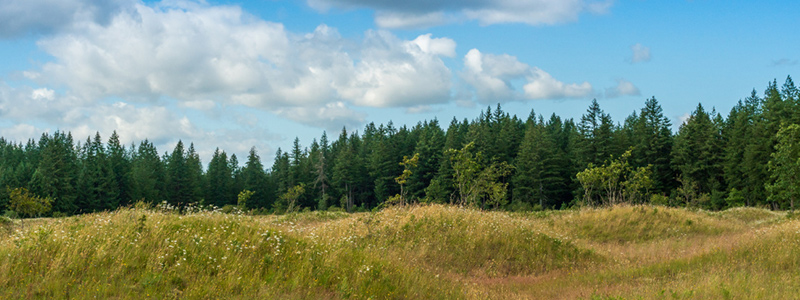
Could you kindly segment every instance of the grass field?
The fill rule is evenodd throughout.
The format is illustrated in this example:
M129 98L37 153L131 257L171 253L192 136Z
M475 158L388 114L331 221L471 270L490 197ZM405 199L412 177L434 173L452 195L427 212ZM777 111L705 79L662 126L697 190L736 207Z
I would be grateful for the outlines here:
M168 210L137 208L57 219L15 220L0 225L0 299L132 298L164 299L498 299L797 299L800 289L800 218L756 208L742 208L713 212L650 206L622 206L606 208L528 213L488 212L449 206L433 205L389 208L379 212L355 214L316 212L277 216L254 216L206 211L183 214Z

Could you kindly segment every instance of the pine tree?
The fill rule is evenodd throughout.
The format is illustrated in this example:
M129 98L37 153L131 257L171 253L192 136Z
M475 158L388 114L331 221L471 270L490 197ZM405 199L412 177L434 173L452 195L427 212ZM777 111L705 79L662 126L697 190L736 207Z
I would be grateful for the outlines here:
M76 199L76 203L81 211L86 212L91 212L116 209L119 205L118 198L119 193L118 186L111 164L108 158L99 133L98 131L93 139L88 138L83 148L82 161L82 166L78 180L80 189L80 196Z
M652 192L663 194L668 194L675 185L675 175L670 165L670 155L672 151L673 138L671 128L671 123L668 118L663 115L663 111L654 96L646 101L639 117L635 119L632 130L632 136L633 148L631 160L632 165L637 168L652 165L653 178L655 186Z
M39 149L41 149L41 158L36 169L31 178L31 186L34 194L53 199L53 212L58 212L68 214L73 214L79 212L78 207L75 202L77 195L77 154L74 147L74 142L71 135L58 131L51 136L44 133L39 141Z
M226 205L237 205L236 197L237 193L234 194L232 189L233 173L226 153L218 148L215 151L209 164L205 179L204 204L214 205L218 207L222 207Z
M777 140L776 151L772 154L772 158L769 163L769 169L774 183L770 183L765 187L769 193L769 201L773 203L773 207L794 209L794 204L800 196L800 125L796 124L792 124L781 128L777 134Z
M595 98L588 109L586 114L582 116L578 129L581 138L578 140L577 151L579 164L581 169L586 167L590 163L597 165L601 164L606 160L616 153L614 153L613 132L614 127L610 115L601 110Z
M254 147L249 150L248 158L242 173L244 184L243 189L255 192L247 203L247 208L267 208L271 207L270 197L267 180L267 175L255 147Z
M434 177L426 190L426 197L435 202L443 203L448 202L452 203L455 195L453 176L454 171L450 159L445 155L441 155L439 167ZM451 149L461 149L465 143L467 133L469 129L469 125L466 119L461 122L454 118L450 124L445 135L445 142L443 147L442 154Z
M410 198L419 200L425 198L426 194L425 189L429 186L435 175L441 161L445 139L445 134L439 126L437 119L430 122L426 122L418 129L420 134L415 147L414 153L419 155L419 159L415 167L411 169L412 174L408 180L407 189Z
M702 206L711 207L711 197L714 192L722 189L719 179L722 174L722 150L719 141L721 133L718 126L705 111L700 103L697 108L685 123L680 127L673 150L673 165L680 175L679 179L684 186L683 193L689 201L699 201Z
M173 205L182 206L195 201L195 196L197 180L191 170L190 161L188 157L182 141L179 141L167 159L166 172L166 186L165 190L168 203Z
M132 163L130 177L130 197L135 201L143 200L152 204L166 199L164 192L166 176L165 171L165 166L159 157L156 147L147 140L142 141L137 149Z
M131 171L131 160L125 148L120 142L119 137L116 131L114 131L108 141L106 154L108 162L112 171L117 192L116 199L111 199L114 207L128 205L131 201L130 190L130 182L129 175Z

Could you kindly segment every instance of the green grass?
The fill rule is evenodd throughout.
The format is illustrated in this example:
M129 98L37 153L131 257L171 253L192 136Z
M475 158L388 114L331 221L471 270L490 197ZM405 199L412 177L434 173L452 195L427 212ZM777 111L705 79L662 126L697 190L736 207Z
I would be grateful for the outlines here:
M388 208L374 213L309 212L277 216L253 216L212 212L196 212L182 215L170 211L139 208L56 219L16 220L0 224L0 293L0 299L85 299L89 298L202 299L540 299L563 298L596 299L794 299L800 290L800 220L778 213L749 207L713 213L651 206L627 206L532 214L481 211L450 206L433 205Z
M650 206L616 206L608 208L588 209L556 217L554 222L560 227L581 238L599 242L615 242L619 243L636 242L644 242L659 239L704 235L702 236L716 235L732 231L739 225L732 222L710 218L705 213L673 208Z

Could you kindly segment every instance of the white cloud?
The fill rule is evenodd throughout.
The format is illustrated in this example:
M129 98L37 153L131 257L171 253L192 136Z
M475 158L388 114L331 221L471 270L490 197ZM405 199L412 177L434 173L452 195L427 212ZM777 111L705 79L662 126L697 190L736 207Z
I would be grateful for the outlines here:
M418 106L410 107L406 109L406 113L412 114L416 114L432 112L433 110L431 106L427 105L420 105Z
M685 124L691 118L691 114L687 112L688 113L684 113L684 114L677 117L678 123L681 126Z
M332 8L352 9L359 8L370 8L376 11L375 21L377 25L386 28L423 28L461 20L474 20L483 25L488 25L502 23L520 23L532 25L551 25L576 21L582 13L601 14L606 13L614 1L610 0L478 0L464 1L460 0L426 1L422 0L410 1L372 0L307 0L310 6L320 11L326 11Z
M1 136L8 141L12 141L18 143L25 143L29 139L34 138L38 138L43 133L47 132L47 130L41 129L33 125L25 123L18 123L8 128L4 128L0 127L0 136Z
M50 82L68 85L78 95L89 98L99 98L107 96L132 96L147 99L157 99L163 95L180 99L213 98L248 90L267 81L277 74L270 74L265 62L278 61L287 55L288 39L282 25L257 21L244 21L242 10L234 7L205 7L196 12L172 8L163 9L137 5L134 12L123 12L116 16L108 26L94 25L73 33L48 38L39 42L41 47L56 58L56 62L45 64L41 74Z
M476 101L483 103L492 103L532 99L548 99L579 98L588 96L593 92L592 87L588 82L567 84L557 80L548 73L536 67L532 67L524 63L519 62L515 56L505 55L482 54L478 49L471 49L464 58L464 69L460 74L462 79L472 87ZM514 81L524 81L523 94L516 90Z
M632 55L629 60L631 63L650 62L651 58L650 48L643 45L639 43L631 46Z
M440 55L448 57L455 57L456 55L455 48L456 50L456 43L452 39L446 38L431 38L432 34L425 34L417 37L412 43L417 45L422 53L425 53L435 55Z
M84 142L86 138L92 136L98 131L105 140L115 131L119 134L121 142L126 146L147 139L155 144L160 152L171 151L178 140L195 143L202 160L207 163L216 147L226 150L229 154L236 153L242 162L249 149L254 146L265 151L273 151L270 143L282 139L279 135L258 126L257 121L245 120L250 125L208 130L196 125L205 121L193 119L166 106L139 105L123 102L83 101L76 97L57 93L47 88L35 89L25 86L13 88L0 81L0 117L14 124L7 127L0 127L0 136L12 141L23 142L31 138L38 139L42 133L59 130L71 132L76 142Z
M36 89L32 91L31 97L35 100L53 100L55 96L55 91L50 89L44 88L39 88L41 89Z
M567 84L557 80L548 73L538 68L534 68L532 71L533 75L529 77L528 82L524 86L525 95L530 99L552 99L575 98L582 98L591 95L593 91L592 86L588 82Z
M607 98L613 98L623 96L637 96L641 95L640 90L632 83L626 80L622 79L617 79L617 85L606 89L605 94Z
M351 128L357 128L364 123L365 114L353 110L349 108L342 102L333 102L320 107L295 107L275 110L276 114L307 125L324 128L332 132L336 132L343 127Z
M358 106L373 107L406 107L422 104L443 103L448 101L452 82L452 75L439 56L455 55L455 42L447 38L431 39L426 34L412 41L404 41L385 31L367 31L360 59L354 67L351 80L344 85L336 86L338 94L343 98Z
M104 0L100 1L84 0L5 0L0 2L0 38L9 38L31 33L48 33L60 30L69 29L91 23L107 23L110 18L120 11L131 7L135 0Z
M117 97L142 103L156 103L165 98L180 100L180 106L206 110L215 108L215 104L248 106L270 111L295 107L309 109L336 102L358 107L405 107L450 101L452 74L442 59L455 56L456 43L451 39L433 37L429 34L420 35L415 40L403 40L386 31L367 31L362 42L342 38L336 29L321 25L311 33L297 34L286 31L282 24L266 22L244 13L239 7L206 5L195 3L172 2L153 6L139 5L114 17L107 26L96 24L65 34L49 37L39 42L40 47L57 59L38 70L27 72L41 84L67 86L74 95L86 99ZM305 120L306 124L316 124L316 120Z
M378 12L375 17L375 22L379 27L386 28L408 29L433 27L446 23L448 18L441 12L436 12L421 14L387 12Z

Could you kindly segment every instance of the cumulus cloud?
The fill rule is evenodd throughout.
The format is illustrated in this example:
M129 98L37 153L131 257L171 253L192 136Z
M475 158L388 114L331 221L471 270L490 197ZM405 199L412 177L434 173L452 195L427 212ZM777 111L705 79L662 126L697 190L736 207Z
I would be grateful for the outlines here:
M30 33L49 33L64 29L68 29L90 23L106 23L121 10L129 8L133 5L134 0L5 0L0 3L0 38L11 38Z
M416 28L434 26L460 20L474 20L483 25L488 25L502 23L520 23L532 25L550 25L576 21L582 13L601 14L607 13L614 0L593 1L593 0L480 0L460 1L456 0L434 1L416 0L412 1L368 0L307 0L310 6L321 11L326 11L332 8L352 9L359 8L367 8L376 10L375 21L377 25L386 28Z
M650 62L651 58L650 48L643 45L639 43L631 46L632 55L629 60L632 64L644 62Z
M355 65L351 80L344 85L336 87L340 96L358 106L377 107L405 107L423 104L448 102L452 79L451 73L439 56L455 56L455 42L447 38L433 39L428 35L421 36L412 41L402 41L386 31L369 31L366 35L360 61Z
M474 92L474 99L482 103L491 103L532 99L550 99L579 98L589 96L593 91L592 87L588 82L567 84L556 79L543 70L518 61L516 57L505 54L501 55L485 54L476 49L472 49L464 57L464 69L460 74L462 79L470 85ZM517 91L513 81L524 81L523 92Z
M613 87L608 88L604 91L607 98L613 98L623 96L637 96L641 95L640 90L632 83L626 80L622 79L617 79L617 85Z
M455 56L456 43L452 39L422 35L412 40L403 40L386 31L367 31L362 42L342 38L336 29L321 24L314 32L303 34L290 33L280 24L263 21L246 14L238 7L175 3L170 6L163 3L157 6L136 5L133 10L121 12L105 26L95 24L69 34L53 36L40 41L39 45L56 59L37 72L27 72L31 77L45 84L65 85L76 95L89 99L120 97L143 103L155 103L165 97L180 100L181 106L199 109L214 109L216 103L248 106L270 111L285 111L289 108L309 109L337 102L356 107L405 107L449 101L452 73L441 59ZM316 120L305 120L306 124L315 124Z

